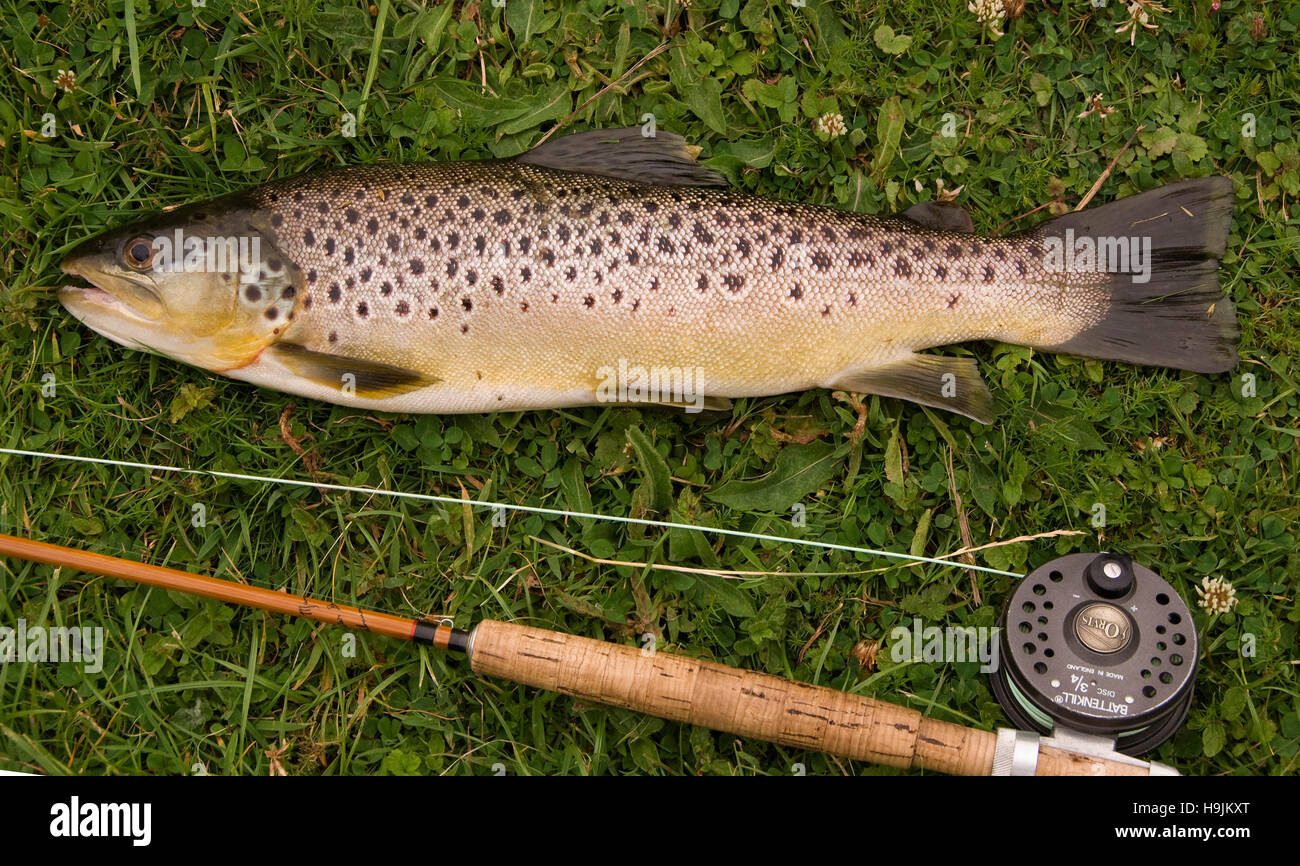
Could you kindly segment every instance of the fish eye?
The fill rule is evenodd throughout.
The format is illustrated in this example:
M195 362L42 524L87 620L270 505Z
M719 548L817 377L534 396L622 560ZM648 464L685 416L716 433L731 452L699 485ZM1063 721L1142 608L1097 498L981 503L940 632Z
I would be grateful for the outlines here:
M143 269L149 266L154 256L154 248L147 238L137 238L127 243L123 249L123 257L128 265L137 269Z

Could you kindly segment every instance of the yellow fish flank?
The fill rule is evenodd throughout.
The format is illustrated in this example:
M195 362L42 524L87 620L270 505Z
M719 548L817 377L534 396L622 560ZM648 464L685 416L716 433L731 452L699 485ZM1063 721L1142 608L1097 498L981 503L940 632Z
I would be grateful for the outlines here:
M95 286L66 286L59 298L76 317L108 338L263 386L352 406L404 412L479 412L585 405L609 400L723 407L728 398L769 395L824 387L901 397L990 421L991 400L971 358L918 354L923 349L971 340L996 340L1049 350L1213 373L1235 366L1236 319L1216 280L1231 213L1231 182L1218 177L1182 182L1051 222L1005 240L977 238L960 210L931 204L891 219L768 200L716 188L719 177L697 165L679 136L645 139L634 129L585 133L557 140L514 160L347 168L309 174L178 210L85 243L62 266ZM1123 269L1099 267L1104 257L1123 248Z

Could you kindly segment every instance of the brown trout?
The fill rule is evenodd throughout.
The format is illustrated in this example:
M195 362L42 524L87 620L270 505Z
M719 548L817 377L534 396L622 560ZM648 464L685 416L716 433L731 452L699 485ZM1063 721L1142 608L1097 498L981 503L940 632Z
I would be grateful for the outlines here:
M972 358L919 353L962 341L994 340L1063 353L1216 374L1236 366L1237 320L1216 276L1232 218L1232 183L1221 176L1184 181L1053 220L1014 237L977 238L964 211L931 203L888 218L750 196L726 189L678 135L645 138L635 127L561 137L514 159L330 169L280 181L173 211L81 244L61 266L94 285L61 288L61 303L88 327L115 341L265 387L351 406L400 412L455 413L639 402L722 409L730 398L772 395L819 387L901 398L991 422L993 402Z

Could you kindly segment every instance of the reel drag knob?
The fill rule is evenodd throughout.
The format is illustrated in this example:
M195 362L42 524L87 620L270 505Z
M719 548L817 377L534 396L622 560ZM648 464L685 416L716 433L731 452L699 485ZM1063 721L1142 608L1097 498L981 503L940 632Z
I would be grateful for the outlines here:
M990 688L1010 719L1021 729L1045 733L1065 730L1114 740L1117 751L1136 756L1165 742L1179 728L1190 707L1199 655L1198 637L1189 608L1171 585L1150 569L1122 554L1071 554L1049 562L1027 575L1008 597L1000 623L1000 663L990 678Z

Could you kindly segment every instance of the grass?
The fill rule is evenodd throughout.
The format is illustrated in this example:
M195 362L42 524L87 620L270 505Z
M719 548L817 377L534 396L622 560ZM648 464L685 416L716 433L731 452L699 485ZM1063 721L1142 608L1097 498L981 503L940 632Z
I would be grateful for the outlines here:
M1300 156L1296 142L1300 6L1224 0L1220 9L1176 0L1129 44L1123 4L1033 4L996 39L958 2L766 4L757 0L452 4L281 1L3 3L0 181L4 309L0 317L0 442L5 446L382 487L625 515L668 501L667 519L929 554L964 548L963 520L976 544L1059 530L1083 533L989 548L978 563L1021 572L1072 550L1121 549L1157 569L1191 602L1203 575L1228 577L1241 601L1230 615L1195 611L1205 646L1196 700L1186 726L1153 756L1189 774L1295 774L1300 737L1296 515L1300 402L1297 385ZM983 234L1053 199L1073 208L1118 153L1096 203L1187 176L1231 175L1239 202L1221 276L1242 320L1242 364L1235 374L1210 377L1042 355L1012 346L972 344L998 403L992 427L887 399L869 398L860 443L849 442L858 413L825 391L741 402L723 419L606 408L461 417L379 416L260 390L113 345L82 328L54 302L58 260L76 241L149 212L324 165L513 155L573 113L572 129L641 123L644 115L704 146L703 158L747 192L889 213L956 186ZM659 648L904 702L938 718L992 728L1005 722L975 664L898 665L882 650L875 669L860 669L854 647L918 616L939 624L993 625L1013 579L767 543L518 515L495 527L492 511L103 467L0 457L0 530L396 612L515 620L629 644L656 633ZM896 772L687 727L469 675L466 666L414 647L50 568L0 563L0 623L102 625L108 642L102 675L66 663L0 665L0 768L76 774L629 774L692 775L889 774ZM749 508L728 484L761 477L782 461L830 467L802 497L807 525L792 526L789 509ZM777 573L743 580L594 563L552 545L607 559ZM842 113L848 134L832 139L814 128L822 113ZM1095 93L1113 113L1078 117ZM666 39L670 49L621 77ZM75 86L58 87L58 70L75 71Z

